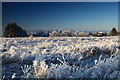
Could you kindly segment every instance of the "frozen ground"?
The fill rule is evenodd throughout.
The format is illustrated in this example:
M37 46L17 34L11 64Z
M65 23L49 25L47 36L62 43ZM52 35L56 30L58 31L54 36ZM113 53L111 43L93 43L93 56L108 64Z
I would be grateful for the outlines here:
M120 74L120 71L118 62L120 58L120 47L118 37L53 37L49 38L37 37L35 38L0 38L1 41L2 39L2 43L0 45L0 57L2 57L2 77L5 78L119 78Z

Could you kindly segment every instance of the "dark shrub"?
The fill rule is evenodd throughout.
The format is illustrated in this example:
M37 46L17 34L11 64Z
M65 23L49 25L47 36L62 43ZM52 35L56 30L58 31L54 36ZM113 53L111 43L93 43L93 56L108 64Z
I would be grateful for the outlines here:
M7 24L7 26L5 28L4 36L7 37L27 37L28 36L25 30L24 30L15 23L10 23L12 24Z
M116 36L118 34L116 29L114 28L113 28L110 33L109 35L112 36Z

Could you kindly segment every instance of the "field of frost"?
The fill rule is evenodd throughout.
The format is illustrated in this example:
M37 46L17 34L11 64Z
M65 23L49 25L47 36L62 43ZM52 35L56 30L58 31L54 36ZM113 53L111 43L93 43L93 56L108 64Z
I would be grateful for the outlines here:
M2 78L116 78L118 79L120 75L120 71L118 61L119 63L120 55L120 47L118 37L112 36L114 37L50 37L46 38L48 37L19 38L0 38L1 41L2 39L2 44L0 44L0 57L2 57Z

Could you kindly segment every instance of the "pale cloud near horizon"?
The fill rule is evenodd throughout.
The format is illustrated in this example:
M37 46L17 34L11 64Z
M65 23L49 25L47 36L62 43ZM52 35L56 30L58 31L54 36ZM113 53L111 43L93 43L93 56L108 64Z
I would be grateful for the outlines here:
M119 2L119 0L0 0L0 1L5 2Z

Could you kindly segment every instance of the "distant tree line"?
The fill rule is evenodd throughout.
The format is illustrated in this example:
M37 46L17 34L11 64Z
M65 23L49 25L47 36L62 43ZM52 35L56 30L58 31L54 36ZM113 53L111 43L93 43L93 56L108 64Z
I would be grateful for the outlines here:
M50 33L50 37L80 37L85 36L87 35L83 32L75 31L77 32L75 32L70 29L66 29L66 30L61 31L63 30L57 30L53 31Z
M85 32L75 31L75 32L70 29L62 30L56 30L49 32L50 31L46 32L45 32L41 30L35 33L36 34L28 33L23 29L15 23L8 23L5 28L5 30L3 34L4 37L27 37L32 35L34 37L78 37L93 36L100 36L98 37L107 36L115 36L120 35L120 32L117 32L117 31L114 27L109 34L102 32L90 33L89 31L89 34L83 33Z
M93 33L89 32L88 36L96 36L100 37L104 36L108 36L108 34L104 32L99 32Z
M101 32L92 33L90 32L87 34L83 32L77 31L75 31L75 32L70 29L69 29L62 31L58 30L54 31L51 33L50 32L50 37L59 37L57 36L62 37L66 36L69 37L82 37L95 36L102 37L103 36L107 36L107 33Z
M45 32L41 30L38 31L38 33L37 31L35 35L34 33L34 37L49 37L49 31Z

